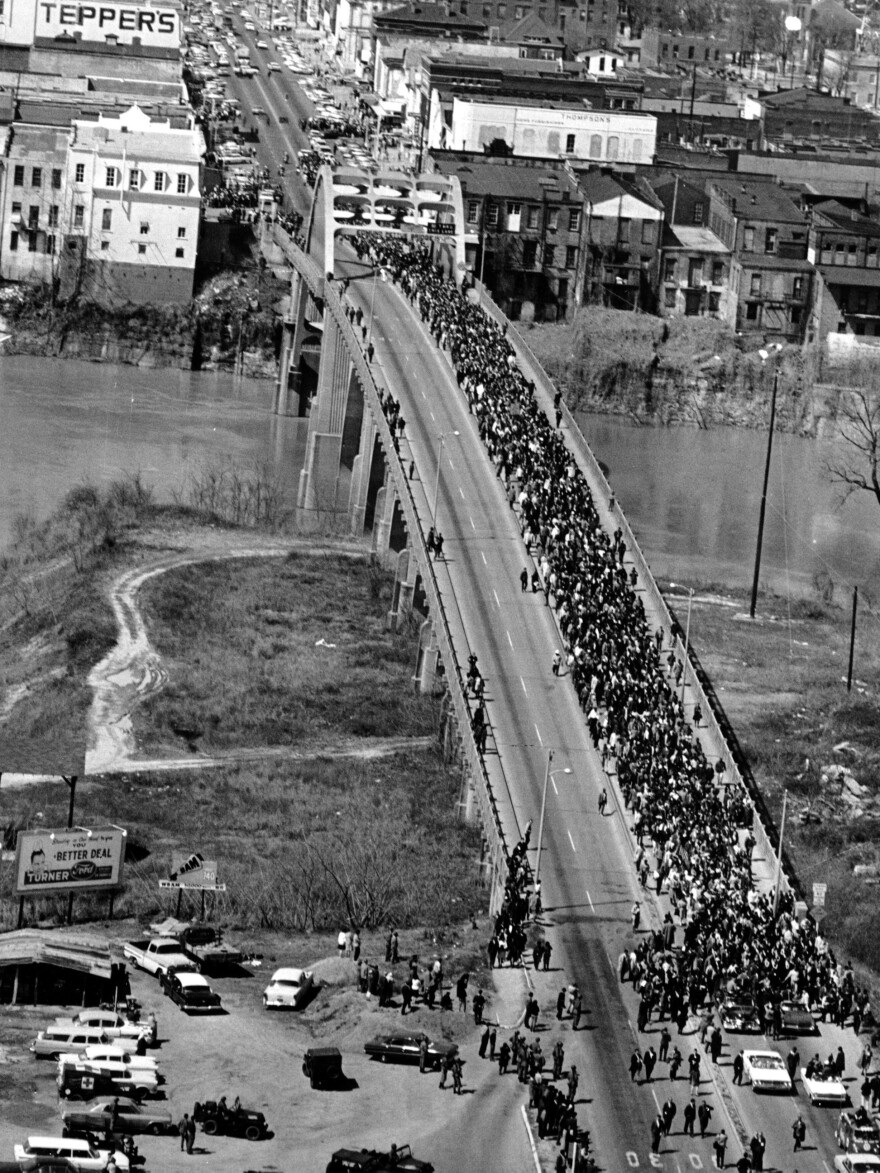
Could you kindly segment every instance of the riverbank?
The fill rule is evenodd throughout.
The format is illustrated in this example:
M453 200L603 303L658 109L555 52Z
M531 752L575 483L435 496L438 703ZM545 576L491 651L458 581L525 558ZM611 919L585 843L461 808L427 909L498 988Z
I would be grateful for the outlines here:
M70 359L151 369L158 368L236 373L249 378L273 379L277 376L278 316L272 307L289 292L288 285L261 268L243 273L224 273L211 280L189 304L182 306L147 305L109 308L78 300L59 305L43 287L16 287L14 295L4 299L2 331L6 336L0 354Z
M878 369L863 359L821 368L813 352L791 345L763 360L757 350L745 351L741 339L723 322L701 318L660 318L591 306L581 309L571 323L519 325L525 339L563 393L572 411L621 416L632 422L650 426L682 425L703 430L727 425L739 428L766 428L769 423L771 393L777 368L779 373L776 430L812 438L836 435L842 400L849 389L874 386Z

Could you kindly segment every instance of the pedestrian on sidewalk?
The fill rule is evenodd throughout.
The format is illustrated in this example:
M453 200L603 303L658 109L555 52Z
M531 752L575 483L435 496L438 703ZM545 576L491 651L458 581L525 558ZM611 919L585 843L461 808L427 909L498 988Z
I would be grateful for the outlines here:
M632 1055L630 1062L630 1067L631 1081L635 1082L643 1069L643 1061L639 1050L635 1050Z
M552 662L552 672L554 676L558 676L561 663L561 653L558 649L554 651Z
M705 1137L707 1129L709 1125L713 1111L712 1106L705 1101L700 1103L698 1110L698 1116L700 1128L700 1136Z
M806 1133L806 1125L801 1116L799 1114L792 1126L792 1132L794 1144L793 1151L796 1152L802 1148Z
M598 800L598 810L601 816L604 816L608 800L607 792L605 788L603 788L600 793Z
M713 1142L714 1158L715 1167L720 1170L725 1169L725 1159L727 1140L726 1132L722 1129L717 1135Z
M529 583L529 572L525 567L520 574L521 591L526 593Z

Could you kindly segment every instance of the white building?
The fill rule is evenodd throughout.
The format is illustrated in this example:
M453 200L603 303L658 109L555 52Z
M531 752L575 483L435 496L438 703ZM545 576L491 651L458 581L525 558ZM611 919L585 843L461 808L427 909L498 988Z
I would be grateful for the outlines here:
M70 130L15 125L3 179L2 203L4 235L0 249L0 276L10 280L41 281L58 280L61 297L77 294L102 303L185 303L192 295L198 241L201 169L205 146L200 128L172 129L168 122L153 121L136 105L116 117L99 116L97 121L74 121Z
M656 138L656 117L638 112L585 109L581 102L544 104L539 101L509 101L455 96L446 112L436 89L432 94L429 116L428 146L435 149L478 151L495 140L503 140L518 157L555 158L566 157L574 161L637 163L651 163L655 152Z

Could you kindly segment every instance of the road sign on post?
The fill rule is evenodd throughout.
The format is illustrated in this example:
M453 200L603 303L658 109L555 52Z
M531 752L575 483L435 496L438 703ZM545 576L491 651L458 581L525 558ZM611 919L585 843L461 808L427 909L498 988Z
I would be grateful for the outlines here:
M817 909L824 909L826 899L827 887L827 883L813 883L813 907Z
M197 851L179 863L172 861L172 871L169 879L159 881L159 888L170 889L226 892L226 884L217 882L217 861L207 861Z

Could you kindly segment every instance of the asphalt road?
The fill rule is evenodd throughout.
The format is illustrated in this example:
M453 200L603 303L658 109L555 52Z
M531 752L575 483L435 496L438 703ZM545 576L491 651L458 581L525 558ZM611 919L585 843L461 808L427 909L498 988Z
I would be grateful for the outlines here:
M726 1038L722 1062L711 1077L708 1058L703 1056L699 1097L713 1105L713 1118L706 1138L671 1135L656 1154L650 1153L650 1122L670 1093L678 1105L677 1130L689 1095L685 1081L670 1082L665 1064L659 1064L652 1084L631 1084L627 1065L635 1044L635 997L616 980L617 956L631 938L630 911L634 898L643 900L643 923L661 919L653 900L637 887L631 838L616 800L600 817L596 797L607 783L570 681L551 675L552 651L562 645L553 615L540 594L521 593L518 574L528 562L515 517L480 442L476 426L447 361L394 285L376 285L374 337L377 374L401 402L407 428L401 456L416 463L414 486L425 532L430 524L439 455L441 462L435 524L445 537L444 560L438 564L438 579L462 664L471 650L479 656L492 728L488 758L493 785L501 800L510 841L533 819L531 846L535 847L548 751L553 752L540 871L556 977L549 992L543 974L538 978L544 1016L552 1019L557 989L573 981L585 992L586 1024L575 1034L563 1023L567 1060L574 1059L582 1076L578 1097L581 1123L592 1131L599 1168L619 1170L652 1167L679 1173L712 1167L711 1137L723 1126L729 1135L728 1163L742 1152L737 1137L761 1131L767 1136L766 1168L829 1173L837 1149L833 1136L836 1109L810 1107L805 1095L767 1098L731 1085L730 1058L739 1047L788 1047L751 1036ZM822 1040L801 1039L798 1045L803 1059L844 1046L852 1076L858 1048L853 1034L822 1026ZM351 293L368 315L372 296L372 270L341 259L336 274L352 277ZM793 1156L790 1126L800 1111L808 1126L806 1149ZM481 1133L502 1135L511 1122L482 1117ZM682 1040L672 1037L686 1058L698 1040L693 1023ZM655 1022L637 1045L657 1047L660 1028Z

